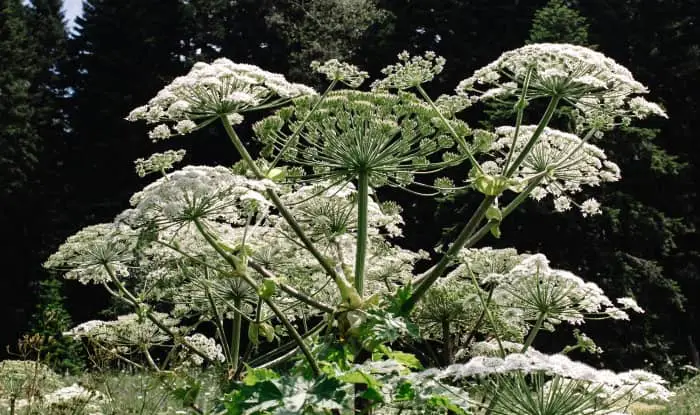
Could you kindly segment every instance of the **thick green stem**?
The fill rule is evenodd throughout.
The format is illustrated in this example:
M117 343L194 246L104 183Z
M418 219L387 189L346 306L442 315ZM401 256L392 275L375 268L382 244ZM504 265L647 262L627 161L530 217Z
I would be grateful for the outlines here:
M516 119L515 130L513 136L513 140L511 146L511 151L509 151L503 169L503 173L506 173L512 157L513 150L516 146L519 133L522 122L523 117L525 108L527 105L526 96L529 86L533 70L532 67L528 72L526 76L524 81L521 95L516 105L517 111L516 115Z
M237 298L233 300L235 306L233 324L231 336L231 356L232 368L234 371L238 369L240 356L241 329L242 321L242 317L239 311L241 306L241 300Z
M501 221L491 220L484 225L469 238L465 244L465 247L471 247L489 233L492 228L497 225L516 209L519 205L523 203L530 194L540 183L544 176L545 175L535 178L528 186L528 187L509 203L501 212Z
M248 265L265 278L272 279L281 290L300 301L318 309L318 310L329 313L335 312L334 308L307 295L286 284L279 282L277 277L269 271L253 260L249 259L248 261Z
M560 99L558 96L552 97L544 114L532 136L511 166L510 165L506 171L506 176L511 177L530 152L532 148L538 140L540 136L551 120L554 114ZM512 147L510 151L511 152L515 151L515 147Z
M465 245L483 219L488 209L493 203L496 197L494 196L485 196L481 203L470 219L450 247L447 252L431 270L430 272L406 301L402 307L402 312L407 314L410 313L420 299L425 295L427 291L432 285L444 272L460 251Z
M295 340L305 356L313 372L316 376L320 375L320 370L316 361L302 338L296 329L276 305L275 303L268 298L262 298L265 303L282 323L289 333L291 337ZM233 257L227 251L223 249L220 243L207 231L199 220L195 218L194 222L198 230L206 240L217 252L233 269L237 269L238 265ZM256 292L259 292L259 288L255 282L243 272L236 274Z
M338 276L329 261L318 250L280 199L273 189L267 189L266 193L282 216L302 242L303 244L316 259L328 275L331 276L336 283L338 282ZM222 122L227 133L233 144L250 169L258 179L264 179L265 177L256 165L240 139L234 130L229 120L225 117L221 117Z
M542 326L546 318L547 313L540 313L537 320L535 324L531 330L522 348L521 353L525 353L533 343L535 338Z
M355 270L355 275L354 286L361 298L364 294L364 280L368 239L368 218L369 178L367 172L361 172L358 177L357 224L357 238L356 247Z

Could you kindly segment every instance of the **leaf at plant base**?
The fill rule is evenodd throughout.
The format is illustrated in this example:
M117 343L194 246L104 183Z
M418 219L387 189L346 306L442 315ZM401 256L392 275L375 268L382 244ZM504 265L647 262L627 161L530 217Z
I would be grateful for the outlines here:
M252 386L257 384L257 383L270 380L279 379L281 376L274 371L270 369L262 368L257 369L255 368L247 368L245 376L243 379L243 383L248 386Z

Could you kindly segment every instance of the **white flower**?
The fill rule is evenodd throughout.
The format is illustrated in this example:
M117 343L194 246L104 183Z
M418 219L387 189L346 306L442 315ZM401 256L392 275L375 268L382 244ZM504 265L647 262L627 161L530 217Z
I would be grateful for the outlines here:
M628 117L643 118L651 114L666 117L665 112L657 105L646 101L633 95L647 93L646 87L634 79L628 70L603 54L581 46L566 44L541 43L528 45L505 53L493 62L478 70L470 77L460 82L456 89L457 93L475 102L496 97L503 98L508 95L518 98L521 94L526 77L530 76L526 99L557 96L564 102L574 107L578 113L578 129L591 128L598 130L608 130ZM518 86L512 87L513 81Z
M125 211L117 220L137 225L152 221L160 223L191 220L195 218L215 218L224 219L231 223L243 223L248 214L267 209L270 203L258 203L254 206L242 203L243 196L250 199L253 192L261 193L265 191L269 183L251 179L235 174L225 167L187 166L182 169L175 171L147 186L130 199L133 209ZM261 202L265 200L264 196L258 195L256 199Z
M227 116L229 122L233 125L237 125L242 123L244 119L243 116L237 113L232 113Z
M84 284L92 283L99 284L111 281L112 277L120 278L130 276L130 264L133 259L132 252L137 240L136 233L127 226L110 224L99 224L86 227L74 235L70 236L46 262L43 267L65 272L64 277L68 279L75 279Z
M582 203L580 207L581 213L582 211L582 216L586 217L590 215L596 215L602 213L600 209L600 203L594 199L590 198Z
M560 196L554 200L554 204L556 212L563 212L569 210L571 207L571 202L569 198L565 196Z
M281 75L265 71L254 65L238 64L222 57L210 64L200 62L195 64L187 75L179 77L160 91L146 105L134 109L127 117L128 121L145 120L149 123L165 122L176 124L175 130L179 135L191 132L194 128L190 122L178 124L186 120L196 124L201 120L209 120L216 117L253 110L268 103L277 98L289 99L304 95L315 95L316 91L306 86L289 82ZM154 140L165 139L171 136L171 131L162 123L148 134Z
M94 341L117 348L147 347L166 344L172 340L168 334L147 318L133 313L119 316L116 320L106 321L91 321L83 323L68 331L66 335L77 338L88 338ZM180 322L167 314L155 312L154 315L163 325L172 329Z
M179 134L183 135L188 133L192 131L197 127L196 123L191 120L185 119L187 120L182 120L178 122L177 123L174 127L174 128L178 133Z
M318 61L314 61L311 63L311 67L314 71L324 75L330 81L339 81L353 88L359 87L369 76L367 72L359 70L357 66L336 60L338 59L331 59L322 64Z
M376 90L397 89L402 90L417 86L423 83L428 82L444 69L445 59L431 51L425 52L423 56L411 56L405 51L398 55L399 62L382 69L382 73L387 76L383 79L373 82L371 86L372 90Z
M184 339L188 344L204 354L213 362L224 362L225 358L222 347L212 338L207 337L199 333L196 333L190 336L185 336ZM181 357L185 358L189 358L191 362L198 366L203 364L204 360L200 355L195 354L188 349L186 349L181 352Z
M136 160L135 159L136 171L140 177L144 177L148 174L154 172L163 172L172 169L174 164L181 161L186 153L185 150L168 150L163 153L154 153L147 159L140 158Z
M171 132L169 127L165 124L160 124L149 132L149 136L154 142L160 140L166 139L171 136Z
M623 297L625 298L619 298L617 299L617 303L624 309L630 309L636 312L641 314L645 313L644 309L641 308L633 298L627 297Z

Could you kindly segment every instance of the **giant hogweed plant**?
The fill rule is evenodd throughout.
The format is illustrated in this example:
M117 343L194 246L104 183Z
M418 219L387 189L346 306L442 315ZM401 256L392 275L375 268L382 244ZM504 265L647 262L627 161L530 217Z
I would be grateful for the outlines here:
M575 344L552 356L533 349L536 335L565 323L579 327L591 319L627 320L627 311L644 312L631 298L609 299L597 285L551 265L544 255L519 253L514 249L475 248L486 235L500 236L499 224L528 199L551 204L556 211L578 209L584 217L601 213L597 200L576 198L584 187L620 180L620 170L597 144L605 144L605 132L649 115L666 116L661 108L640 96L648 91L627 70L596 51L565 44L534 44L508 52L460 83L455 94L433 98L425 87L442 69L446 61L431 52L411 57L406 53L366 90L359 89L369 75L351 65L333 60L311 66L330 80L323 94L251 65L219 59L210 64L198 62L187 75L175 79L144 106L134 109L126 119L154 125L149 135L155 142L219 123L242 160L234 167L189 166L169 172L185 153L175 150L136 161L138 174L159 173L161 177L130 198L131 206L112 223L89 226L68 239L45 265L64 272L66 278L99 285L134 311L113 321L89 321L69 332L122 363L165 373L183 373L187 367L204 365L223 374L229 385L216 404L220 414L358 413L369 414L624 414L635 400L665 400L670 394L660 377L641 370L619 373L595 369L566 357L571 350L601 352L591 339L577 329ZM399 247L403 223L398 206L377 196L386 186L429 197L462 189L482 194L482 200L450 246L422 274L413 270L417 262L434 260L425 252L415 252ZM490 99L514 105L515 121L492 131L473 130L457 115ZM252 134L262 149L258 158L251 155L238 127L250 111L272 111L253 125ZM566 133L550 126L555 110L567 106L576 130ZM471 171L456 183L440 173L465 163ZM523 124L534 115L541 121L534 125ZM544 107L543 114L525 113Z

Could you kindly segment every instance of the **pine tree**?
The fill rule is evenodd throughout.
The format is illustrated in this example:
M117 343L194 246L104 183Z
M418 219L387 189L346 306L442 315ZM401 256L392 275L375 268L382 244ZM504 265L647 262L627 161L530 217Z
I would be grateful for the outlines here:
M32 11L19 0L1 0L0 5L0 54L2 61L0 68L0 175L0 228L6 236L8 242L0 255L4 272L2 288L2 313L9 319L0 339L1 344L14 343L26 323L28 307L31 303L30 283L36 276L37 254L41 227L38 223L38 217L42 213L37 201L40 171L45 153L45 140L41 133L42 111L36 109L42 98L42 77L47 71L46 63L42 58L41 47L34 36L32 22Z
M0 5L0 55L4 61L0 71L0 126L0 145L3 150L0 156L0 169L2 176L1 184L3 201L17 192L28 183L30 174L36 166L41 147L36 129L32 122L34 114L31 92L39 68L27 21L27 11L20 0L1 0Z
M324 61L331 59L351 61L355 58L364 38L372 27L385 24L390 16L388 12L378 7L376 0L317 0L302 2L294 0L275 1L265 19L289 48L290 76L309 82L316 79L309 74L309 65L313 60Z
M567 43L579 45L584 45L588 44L588 24L585 18L575 9L568 6L566 0L550 0L545 7L538 10L535 14L530 31L529 39L525 43L544 43L548 42L563 43Z
M73 327L71 318L65 307L65 298L62 292L62 281L52 278L42 281L39 285L36 308L30 326L30 333L41 336L41 352L42 361L59 373L69 372L74 373L84 367L84 360L81 345L71 338L63 337L62 333Z

